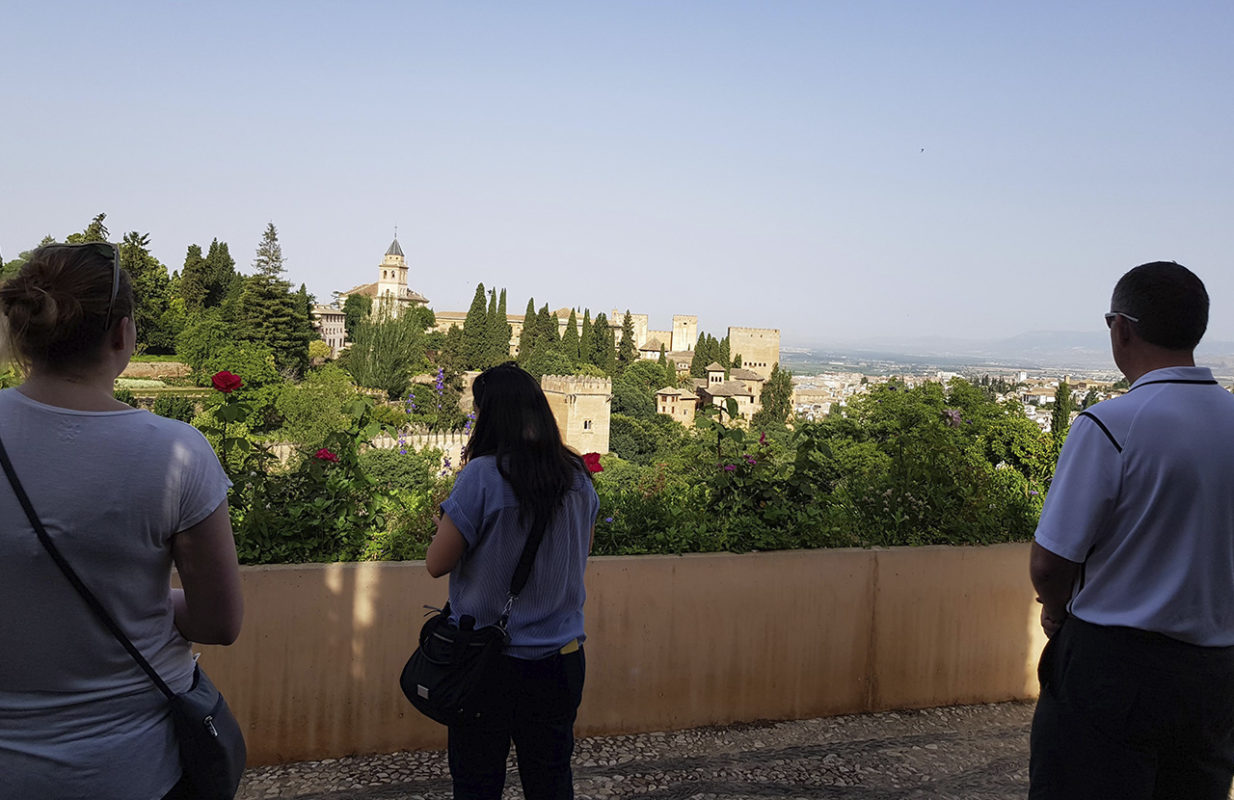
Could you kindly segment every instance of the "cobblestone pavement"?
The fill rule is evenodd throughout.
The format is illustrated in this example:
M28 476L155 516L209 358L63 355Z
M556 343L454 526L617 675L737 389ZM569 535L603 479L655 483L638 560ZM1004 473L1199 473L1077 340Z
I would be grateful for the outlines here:
M951 798L967 800L1020 800L1027 795L1029 729L1033 706L1022 702L743 725L578 740L574 759L576 794L583 799L653 798L657 800L749 800L769 798L860 798L874 800L918 798ZM357 757L256 768L248 771L238 797L250 800L269 798L388 800L449 800L450 784L444 752L432 751ZM523 798L511 760L505 798Z

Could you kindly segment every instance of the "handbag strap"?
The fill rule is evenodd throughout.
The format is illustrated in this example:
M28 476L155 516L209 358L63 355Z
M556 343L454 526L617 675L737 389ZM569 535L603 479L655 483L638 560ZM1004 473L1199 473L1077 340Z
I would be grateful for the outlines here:
M0 438L0 463L15 493L40 541L61 571L102 623L120 643L166 697L171 701L176 696L131 641L67 561L50 537L38 516L14 469L3 443Z
M507 600L500 616L498 625L503 629L507 627L509 616L514 602L522 591L526 584L538 549L543 539L547 525L547 520L542 524L536 524L530 532L522 550L511 580Z

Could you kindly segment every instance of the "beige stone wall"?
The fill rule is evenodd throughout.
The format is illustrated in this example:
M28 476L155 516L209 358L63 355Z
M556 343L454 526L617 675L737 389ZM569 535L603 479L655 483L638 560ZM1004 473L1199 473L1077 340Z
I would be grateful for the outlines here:
M1035 663L1044 641L1027 572L1028 544L964 548L942 547L596 558L587 567L587 680L577 726L579 735L604 735L731 723L1030 698L1036 695ZM421 562L248 567L242 570L247 615L240 639L231 648L205 647L201 663L224 693L245 730L252 765L445 746L445 729L419 715L402 696L396 683L423 621L423 604L442 605L447 581L430 579Z
M646 342L648 338L649 320L649 315L632 313L631 318L634 334L634 341L636 348L641 348ZM620 343L622 339L622 329L624 321L625 311L613 309L609 316L609 326L614 329L616 343Z
M698 323L697 316L691 315L674 315L672 319L673 324L672 339L669 349L675 351L692 351L696 347L698 335Z
M780 359L780 331L776 329L729 327L728 332L731 356L736 357L739 353L742 357L742 367L758 373L765 378L770 376L772 368Z
M606 454L609 450L609 444L612 386L611 379L579 376L544 376L541 380L541 385L555 417L563 439L568 446L580 453L597 452Z
M688 427L693 425L696 409L696 399L692 397L686 399L679 395L657 395L657 412L666 415Z

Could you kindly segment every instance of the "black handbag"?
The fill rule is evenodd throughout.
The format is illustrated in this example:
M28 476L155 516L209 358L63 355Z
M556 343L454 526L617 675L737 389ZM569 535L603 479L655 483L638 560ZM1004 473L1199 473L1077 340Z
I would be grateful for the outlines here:
M497 688L493 675L503 649L509 641L507 626L514 602L526 584L534 558L544 534L544 525L539 525L529 534L512 578L506 603L497 623L476 629L461 628L450 623L450 604L435 612L421 628L418 647L407 662L400 676L400 688L411 703L424 715L446 726L481 722L492 713L497 703Z
M235 795L244 769L247 752L242 730L223 697L201 668L195 664L192 686L178 695L165 683L68 563L45 530L16 474L3 444L0 439L0 462L23 508L39 539L57 565L93 612L167 698L178 741L182 772L192 791L192 796L201 800L231 800Z

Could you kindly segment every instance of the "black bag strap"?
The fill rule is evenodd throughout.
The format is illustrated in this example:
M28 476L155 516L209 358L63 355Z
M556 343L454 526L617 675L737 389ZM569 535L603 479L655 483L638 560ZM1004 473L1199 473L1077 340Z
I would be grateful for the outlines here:
M65 576L98 618L169 700L173 700L176 695L161 678L102 605L69 564L50 537L38 516L14 469L3 443L0 438L0 463L15 493L40 541Z
M499 626L504 629L507 625L510 613L514 602L522 591L526 584L538 549L543 539L547 526L547 519L541 524L535 524L529 534L521 553L511 580L507 600L499 619Z

